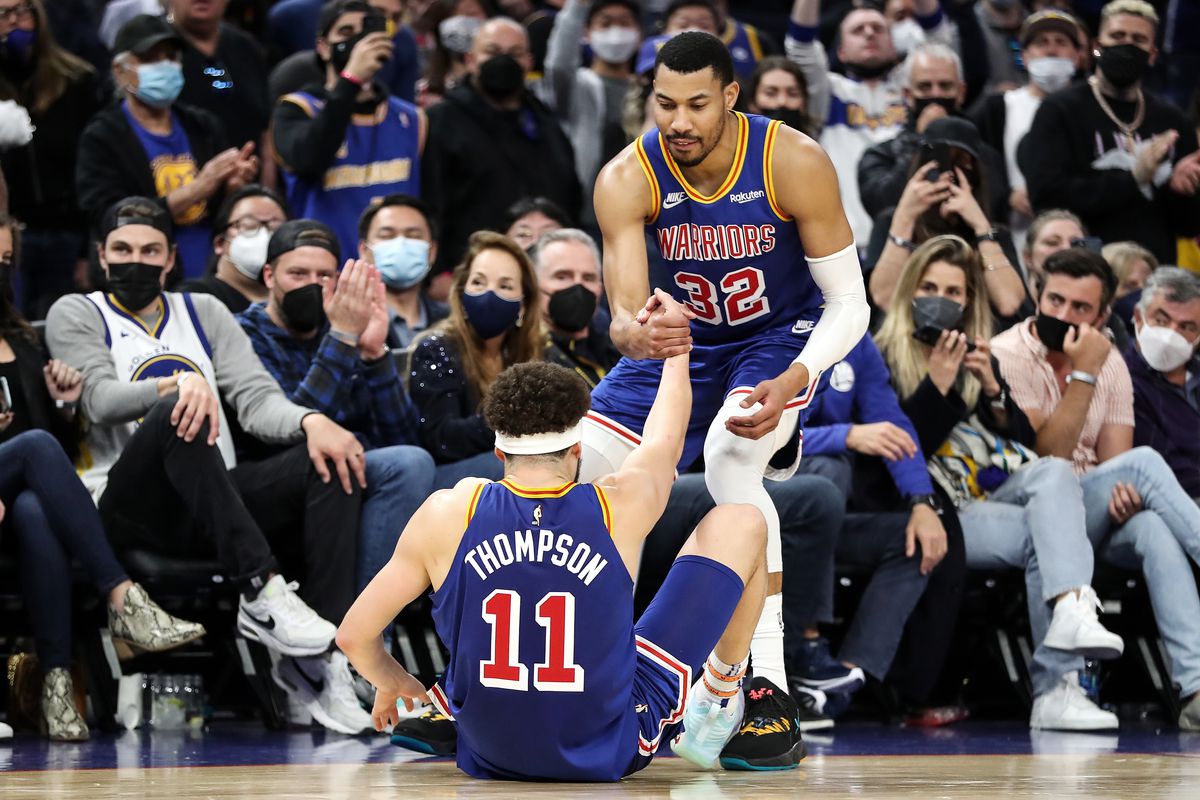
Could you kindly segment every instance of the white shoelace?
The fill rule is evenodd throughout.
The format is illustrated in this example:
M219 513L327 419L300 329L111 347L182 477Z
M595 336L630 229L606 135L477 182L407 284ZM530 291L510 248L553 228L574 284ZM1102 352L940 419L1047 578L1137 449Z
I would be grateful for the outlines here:
M1098 613L1103 611L1103 605L1098 596L1092 587L1085 585L1079 591L1079 603L1081 607L1088 615L1093 620L1098 619Z
M307 624L319 616L297 594L299 587L298 582L293 581L285 584L284 589L274 598L268 599L278 599L278 608L290 621L300 624Z

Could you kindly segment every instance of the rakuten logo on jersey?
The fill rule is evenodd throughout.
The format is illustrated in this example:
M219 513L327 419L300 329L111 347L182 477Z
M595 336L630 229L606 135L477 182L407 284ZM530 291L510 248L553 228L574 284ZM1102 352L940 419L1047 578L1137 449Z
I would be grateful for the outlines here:
M729 195L730 201L739 204L750 202L765 197L765 190L754 190L747 192L741 192Z

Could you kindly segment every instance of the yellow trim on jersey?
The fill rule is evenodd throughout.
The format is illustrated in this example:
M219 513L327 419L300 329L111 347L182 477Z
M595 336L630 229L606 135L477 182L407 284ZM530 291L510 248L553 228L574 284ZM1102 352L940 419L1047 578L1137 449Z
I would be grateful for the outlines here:
M473 493L470 501L467 507L466 514L466 525L469 526L476 510L481 493L486 483L479 483Z
M298 94L288 94L280 98L280 102L288 102L296 105L302 109L307 116L312 117L316 117L316 109L309 99Z
M748 42L749 42L751 51L756 61L761 61L763 58L763 52L757 29L751 25L744 25L743 27L746 33Z
M739 112L734 112L738 122L738 135L734 158L729 171L724 181L712 195L705 196L692 187L687 181L667 148L665 141L660 132L659 140L665 161L670 171L691 199L704 204L711 204L721 199L735 185L741 174L748 148L748 133L749 127L747 117Z
M611 537L613 533L612 526L612 521L611 510L605 492L600 486L593 484L596 493L601 507L605 526Z
M725 27L720 36L723 43L728 47L733 41L737 33L737 24L732 20L727 18Z
M766 195L771 209L782 221L792 221L793 217L787 214L780 206L776 196L773 175L773 153L777 134L783 123L777 120L769 124L764 143L763 174Z
M108 297L111 303L149 334L157 339L163 328L166 317L166 309L165 305L166 301L161 293L159 296L159 313L152 330L136 312L131 311L121 304L114 294L109 293Z
M652 211L651 215L645 219L647 224L653 224L657 219L661 206L661 191L657 179L644 148L643 137L639 136L635 141L635 153L642 171L648 182L651 191Z
M561 498L571 491L576 485L574 482L569 482L557 487L524 487L514 483L508 479L504 479L498 482L518 496L530 499L540 499Z
M173 361L190 367L195 374L205 377L203 372L197 364L187 357L172 353L167 353L153 357L139 365L130 380L131 383L141 381L147 370L151 367L157 364L169 361ZM174 374L180 374L183 370L177 370Z

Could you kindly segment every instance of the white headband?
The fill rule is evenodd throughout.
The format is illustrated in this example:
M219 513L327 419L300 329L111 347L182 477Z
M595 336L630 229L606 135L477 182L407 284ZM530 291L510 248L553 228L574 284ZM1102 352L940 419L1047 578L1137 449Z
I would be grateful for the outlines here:
M505 453L512 455L541 455L558 452L579 443L582 437L582 418L577 424L563 431L517 436L505 436L497 431L495 439L495 447Z

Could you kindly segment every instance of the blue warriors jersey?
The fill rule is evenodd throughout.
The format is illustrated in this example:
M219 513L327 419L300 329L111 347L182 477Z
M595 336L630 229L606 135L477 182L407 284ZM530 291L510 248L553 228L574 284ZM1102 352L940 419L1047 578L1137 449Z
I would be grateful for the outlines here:
M398 192L419 196L420 122L417 107L395 97L391 97L372 114L355 114L347 128L345 139L332 164L317 183L301 178L284 165L283 172L287 198L294 217L319 219L329 225L337 234L343 259L351 257L357 252L358 239L357 224L362 211L375 199ZM315 117L325 101L304 91L283 96L282 101L297 104L311 117Z
M617 780L629 770L640 740L637 716L631 697L636 657L631 578L611 538L611 516L603 490L589 484L569 484L553 489L528 489L506 481L479 485L468 508L466 529L451 569L434 597L434 625L452 656L441 683L431 691L431 699L457 721L458 766L475 777L565 780Z
M713 345L746 340L763 330L795 325L798 332L807 331L819 316L822 296L811 277L796 224L777 204L771 167L774 145L782 123L758 116L735 113L732 124L737 125L735 158L724 183L711 195L704 195L689 185L658 130L650 130L635 142L636 154L651 188L654 213L646 221L673 282L669 289L676 299L689 305L698 317L691 324L693 338L698 345Z
M746 79L750 78L764 54L757 29L749 25L730 19L726 23L725 29L720 37L727 47L733 60L735 71L739 77Z

